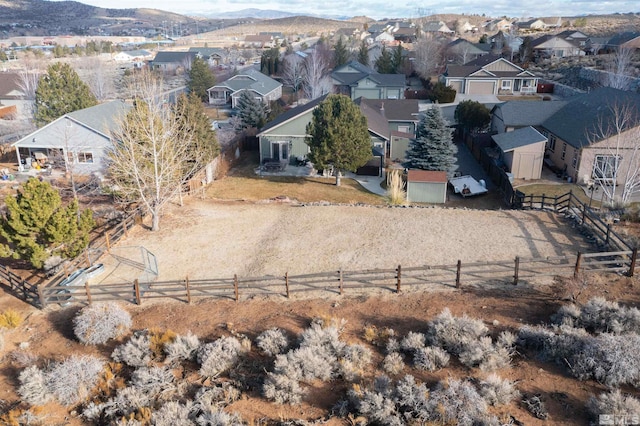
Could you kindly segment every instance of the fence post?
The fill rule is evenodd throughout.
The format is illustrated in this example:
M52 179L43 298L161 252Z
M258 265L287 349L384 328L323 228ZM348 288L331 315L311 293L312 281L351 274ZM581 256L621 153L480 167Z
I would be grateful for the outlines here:
M106 230L104 233L106 246L107 250L107 253L110 253L110 239L109 234Z
M237 303L239 299L238 280L237 274L234 274L234 290L235 300Z
M185 285L187 300L188 304L191 304L191 299L190 286L188 274L185 279Z
M516 256L515 259L514 276L513 285L517 285L518 284L519 274L519 266L520 260L519 256Z
M457 262L456 275L456 288L460 288L461 286L460 278L461 274L461 260L458 260Z
M91 262L88 248L85 248L85 258L87 265L87 267L89 267L91 266Z
M140 292L139 283L138 279L135 279L134 282L134 287L136 303L138 305L142 304L141 303L141 297Z
M530 200L529 205L530 203L530 209L534 208L533 207L533 194L530 194L529 196Z
M8 283L10 288L13 289L12 279L12 275L11 270L9 267L6 267L6 271L8 278Z
M545 199L545 195L543 192L541 199L541 206L540 210L544 210Z
M342 295L343 295L343 272L341 268L338 272L339 272L339 294Z
M637 247L633 249L631 262L628 274L631 277L635 276L634 275L635 268L638 251L638 249Z
M126 219L122 222L123 234L126 238L128 235L128 228L126 224Z
M63 269L65 277L66 278L68 278L69 274L68 269L67 262L63 262Z
M397 293L400 293L401 291L401 277L402 275L401 266L399 263L397 270L397 282L396 289Z
M89 287L89 285L88 281L85 281L84 287L85 285L85 291L87 296L88 302L90 305L92 302L91 295Z
M609 222L607 225L606 237L605 244L607 245L609 244L611 228L611 224Z
M42 291L42 286L38 285L37 286L37 291L40 303L42 307L42 308L46 308L47 306L46 300Z
M285 279L286 297L289 298L290 298L289 281L288 276L288 272L289 271L285 272Z
M582 257L582 253L579 251L578 251L575 265L574 272L574 277L577 277L580 271L581 261Z

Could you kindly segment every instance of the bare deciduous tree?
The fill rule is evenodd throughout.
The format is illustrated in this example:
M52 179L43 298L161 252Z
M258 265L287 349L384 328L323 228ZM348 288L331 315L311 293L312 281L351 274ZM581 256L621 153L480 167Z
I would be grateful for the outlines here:
M162 93L162 82L147 71L138 75L135 82L134 92L145 96L138 97L133 107L126 116L119 120L119 130L113 134L113 149L109 152L110 160L109 170L116 192L127 202L139 202L152 216L152 231L160 230L160 217L163 209L169 202L181 193L182 186L195 170L188 170L188 165L193 164L196 168L201 162L192 160L198 153L192 152L194 135L178 131L185 125L180 123L170 103L157 93Z
M589 139L592 145L604 142L600 151L596 146L593 156L593 168L592 177L603 192L603 197L611 204L619 203L626 204L630 201L632 195L640 192L640 146L637 142L640 137L640 116L636 104L630 102L620 103L611 104L603 113L590 134ZM589 178L585 175L585 180L587 184L591 183ZM619 185L623 185L620 193Z
M89 87L91 91L98 101L103 101L112 97L115 91L115 88L113 80L105 71L106 67L103 67L100 59L96 57L84 57L81 67L91 71L83 75L83 80Z
M299 90L304 80L304 60L298 55L294 53L286 56L284 59L284 64L282 76L284 85L290 87L294 92L297 101L297 99Z
M617 89L624 90L629 90L632 81L631 74L633 67L633 50L629 48L620 48L613 56L610 61L606 66L606 72L603 85Z
M428 79L438 71L442 64L442 45L432 34L422 34L415 44L415 49L416 59L414 65L414 69L419 75L425 79Z
M304 61L304 80L303 85L305 96L310 99L315 99L332 91L332 83L330 78L328 75L328 62L322 52L315 48L311 53Z

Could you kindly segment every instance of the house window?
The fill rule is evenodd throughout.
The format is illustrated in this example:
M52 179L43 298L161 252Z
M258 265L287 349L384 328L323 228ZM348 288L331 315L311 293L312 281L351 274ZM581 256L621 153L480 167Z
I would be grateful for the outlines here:
M94 162L93 158L93 154L89 152L81 152L77 153L78 163L92 163Z
M552 135L546 135L544 136L548 136L548 149L553 152L555 151L556 137ZM565 146L566 148L566 143Z
M599 181L612 181L615 179L619 165L623 157L611 155L596 155L593 168L592 177Z
M410 133L410 126L398 126L398 130L399 132Z
M563 144L561 155L561 159L564 160L566 155L566 149L567 145L568 144L564 143Z
M572 162L572 167L575 169L577 167L578 159L578 152L579 151L575 150L574 151Z
M511 88L511 80L502 80L502 90L510 90Z

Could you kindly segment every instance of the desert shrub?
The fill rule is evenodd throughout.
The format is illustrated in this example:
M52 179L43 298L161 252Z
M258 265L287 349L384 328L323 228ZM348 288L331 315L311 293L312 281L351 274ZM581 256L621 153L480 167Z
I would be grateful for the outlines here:
M305 391L300 385L298 378L293 377L293 378L286 375L272 372L268 372L263 387L263 393L266 398L280 404L296 404L301 402L304 395Z
M192 408L192 403L188 400L184 405L176 401L168 401L152 414L152 423L156 426L191 426L195 423L190 419L190 415Z
M16 310L9 309L0 314L0 328L14 328L18 326L23 322L23 318Z
M574 305L568 305L561 307L552 319L557 323L567 325L578 328L583 328L593 333L611 333L615 334L632 333L636 333L640 331L640 311L636 308L629 308L622 306L615 302L611 302L601 297L595 297L588 301L585 305L580 308Z
M412 375L407 375L396 384L395 396L397 404L403 412L404 416L408 419L413 419L418 420L417 424L423 424L433 416L433 405L429 400L429 391L424 383L416 383L415 379Z
M198 349L200 345L200 341L198 337L190 332L185 335L177 335L173 341L164 345L164 350L167 362L176 362L189 360L190 361L195 361Z
M25 409L18 407L0 411L0 424L8 426L37 426L46 425L45 421L47 414L40 409L40 407L36 407L31 409Z
M50 393L63 405L74 405L86 399L98 381L104 365L104 361L92 356L85 356L73 355L61 362L55 363L52 367L46 374L46 386Z
M548 418L548 412L545 405L543 400L541 399L540 395L530 395L532 396L527 396L522 399L523 404L533 416L539 419L543 419L543 420Z
M367 367L372 363L372 352L367 348L358 344L354 344L345 346L340 355L339 362L339 372L346 381L353 381L357 378L362 376L366 371Z
M241 393L239 389L234 386L229 382L223 382L211 387L203 387L199 389L194 398L194 406L203 410L209 410L213 408L220 408L230 404L240 399Z
M434 371L444 367L449 363L450 355L445 351L438 347L429 346L418 349L414 353L413 363L416 368L427 371Z
M57 273L61 268L63 261L64 261L62 257L58 255L54 255L49 257L44 261L43 265L43 269L48 276L51 276Z
M403 371L405 367L405 364L402 357L400 353L396 352L392 352L385 356L383 363L383 367L384 371L392 375L396 375Z
M197 352L197 362L201 365L200 374L205 377L215 377L231 369L236 365L243 350L241 343L236 337L222 337L213 342L201 345Z
M310 382L316 379L325 381L334 377L335 373L337 359L334 354L325 349L310 347L300 347L285 354L277 356L274 365L274 372L304 381Z
M21 371L18 378L20 385L18 389L18 392L22 399L24 401L31 405L42 405L48 402L51 397L51 394L47 386L45 372L35 366L30 366Z
M597 397L591 397L586 404L588 412L596 419L603 414L615 416L640 416L640 400L632 396L622 394L618 388L611 391L602 393Z
M401 346L399 341L394 337L392 337L387 340L385 347L386 352L389 354L396 352L398 352L401 350Z
M150 339L148 333L144 331L137 332L125 343L116 347L112 353L111 357L114 361L123 363L133 367L142 367L148 365L152 359L152 352L150 346Z
M32 352L25 350L18 349L18 350L11 351L10 356L11 361L18 367L22 368L34 365L37 363L38 359L37 355Z
M427 340L430 344L441 347L454 355L458 355L467 346L472 342L475 341L488 334L488 329L481 320L474 319L464 315L461 317L454 317L447 307L436 317L430 321L426 335Z
M149 338L149 346L154 360L160 360L165 352L165 346L172 343L175 339L177 337L176 333L171 330L165 330L154 328L147 330Z
M345 343L339 340L340 328L332 326L324 327L317 323L312 323L310 327L303 331L300 337L300 348L306 347L321 348L332 354L337 354L344 348Z
M459 355L460 362L469 367L473 367L477 366L484 371L491 371L508 366L514 353L515 336L511 333L506 331L501 333L494 344L489 336L482 337L478 340L467 343L462 349Z
M132 322L130 314L118 304L114 302L107 303L95 303L87 306L80 310L73 320L73 327L74 333L78 340L84 344L90 345L105 344L108 340L120 337L129 332Z
M357 388L349 390L348 396L357 411L367 419L368 423L390 425L397 425L399 426L404 424L400 413L397 408L393 396L392 389L381 386L382 381L377 381L376 389L361 389Z
M413 353L418 350L424 348L426 339L424 334L410 331L400 342L400 348L404 351L408 353Z
M256 339L257 346L266 354L269 356L274 356L283 353L289 345L289 342L286 333L281 328L272 328L261 333Z
M230 414L225 412L221 410L217 410L213 411L208 411L201 414L196 418L196 424L200 426L243 426L244 424L242 420L238 414L234 413Z
M156 366L152 367L141 367L137 369L132 373L130 382L132 387L144 394L154 397L160 393L171 393L175 388L175 378L171 370L165 366Z
M129 386L117 390L116 395L103 403L90 402L85 408L82 413L83 418L96 422L101 419L108 420L114 420L119 418L131 416L139 411L141 407L147 407L152 404L153 398L134 387Z
M520 393L515 387L514 383L509 380L501 378L495 374L491 374L480 382L480 394L488 404L493 406L498 405L502 405L510 403L511 401L520 397Z
M444 423L454 423L461 426L467 425L471 426L479 423L488 417L487 410L487 405L485 401L479 394L470 382L456 379L449 379L438 384L431 394L430 400L439 409L434 411L434 420L440 421Z

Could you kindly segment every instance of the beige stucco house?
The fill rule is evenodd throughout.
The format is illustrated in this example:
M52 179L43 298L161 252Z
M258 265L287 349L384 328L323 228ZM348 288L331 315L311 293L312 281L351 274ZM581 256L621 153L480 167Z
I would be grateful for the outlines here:
M448 64L445 73L439 78L445 85L453 88L457 93L479 95L523 95L535 93L537 89L538 77L532 73L518 66L503 58L492 55L485 55L463 65Z

